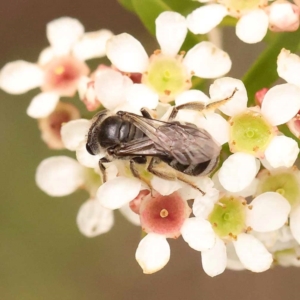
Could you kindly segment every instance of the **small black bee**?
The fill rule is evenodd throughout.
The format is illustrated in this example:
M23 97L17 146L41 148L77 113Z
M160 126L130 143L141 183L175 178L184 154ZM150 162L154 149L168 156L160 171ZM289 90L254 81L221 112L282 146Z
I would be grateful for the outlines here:
M141 110L142 116L127 112L119 111L116 115L112 115L106 110L98 113L92 120L92 125L89 130L86 147L88 152L93 155L99 154L101 150L105 150L107 155L99 160L99 164L100 168L105 176L105 168L103 163L111 161L113 159L125 159L130 160L130 167L134 176L139 177L135 164L147 164L147 157L151 157L150 164L146 167L148 171L164 179L173 180L178 179L185 182L198 189L189 177L192 176L203 176L212 172L218 163L221 147L216 143L208 132L190 123L181 123L174 120L179 110L186 109L201 111L205 110L214 109L223 104L233 97L235 90L231 96L225 99L206 106L198 102L192 102L176 107L174 107L167 122L157 120L152 118L150 112L146 109ZM171 168L165 168L166 163Z

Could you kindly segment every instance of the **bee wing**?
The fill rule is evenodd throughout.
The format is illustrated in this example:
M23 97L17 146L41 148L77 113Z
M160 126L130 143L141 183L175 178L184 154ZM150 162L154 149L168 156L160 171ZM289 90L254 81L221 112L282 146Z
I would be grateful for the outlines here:
M161 141L160 146L173 156L176 160L182 164L187 165L191 164L194 165L210 160L219 156L221 148L212 138L210 134L206 130L195 127L189 125L173 124L172 123L167 125L162 126L157 129L157 136Z
M164 150L166 154L174 158L183 165L198 164L219 156L221 147L215 143L210 134L206 130L198 128L192 125L186 125L175 123L165 122L157 120L149 119L127 112L122 112L122 118L133 123L137 127L146 134L149 139L152 140L156 148Z
M138 155L147 156L164 156L166 155L163 149L159 149L151 139L147 137L131 141L127 143L121 144L123 145L115 149L114 153L119 156L140 156Z

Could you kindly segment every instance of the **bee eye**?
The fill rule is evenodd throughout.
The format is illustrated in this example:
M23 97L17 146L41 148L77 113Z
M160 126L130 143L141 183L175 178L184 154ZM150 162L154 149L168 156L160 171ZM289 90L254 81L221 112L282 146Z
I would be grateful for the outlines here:
M95 155L92 150L88 143L86 145L86 149L89 154L94 155Z

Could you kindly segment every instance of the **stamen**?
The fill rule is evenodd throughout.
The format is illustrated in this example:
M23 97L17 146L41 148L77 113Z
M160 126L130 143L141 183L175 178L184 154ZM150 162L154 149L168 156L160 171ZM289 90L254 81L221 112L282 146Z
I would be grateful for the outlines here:
M60 75L64 73L65 71L65 67L63 66L57 66L59 67L55 68L55 72L54 70L55 74Z
M162 209L160 213L160 215L162 218L166 218L169 214L169 213L166 209Z

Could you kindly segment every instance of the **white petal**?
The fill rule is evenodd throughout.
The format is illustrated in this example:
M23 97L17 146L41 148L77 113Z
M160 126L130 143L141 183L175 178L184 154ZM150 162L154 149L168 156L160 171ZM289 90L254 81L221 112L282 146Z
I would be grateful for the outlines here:
M203 93L202 91L198 90L187 90L178 95L175 99L175 104L176 106L184 104L191 102L200 102L204 104L207 104L209 101L210 100L208 96Z
M224 188L228 191L233 192L237 192L241 191L248 186L249 186L252 181L255 177L257 173L256 159L252 156L244 153L238 152L228 157L224 162L218 174L220 182Z
M269 23L267 14L261 9L257 9L252 11L241 17L241 18L236 25L236 34L243 42L251 44L259 42L264 38L268 30L268 27Z
M265 151L265 157L268 162L273 168L284 167L288 168L292 166L295 162L298 156L299 152L299 150L297 142L291 138L284 136L275 136L271 141L269 145Z
M80 40L76 42L72 50L73 51L73 55L79 59L84 60L86 60L105 56L106 52L106 43L113 35L114 34L110 31L105 29L97 31L85 33Z
M90 168L97 168L99 165L99 159L104 156L104 153L100 155L91 155L86 149L86 143L84 142L77 148L76 153L76 157L79 163L84 166Z
M216 238L215 234L210 223L206 220L201 218L194 218L194 217L185 220L181 229L181 233L184 240L188 243L190 247L198 251L201 251L210 249L214 246Z
M213 102L225 99L230 97L233 93L236 88L236 91L231 99L225 104L219 107L218 109L228 116L233 116L243 111L247 108L247 102L248 100L246 88L241 80L236 79L228 77L224 77L216 80L214 82L210 87L209 91L212 102Z
M187 17L187 25L190 31L194 33L195 34L205 34L209 32L218 25L227 14L227 11L225 6L224 5L216 4L212 4L210 5L206 5L199 8L195 10L190 14Z
M193 205L193 213L196 217L207 218L213 209L215 203L218 201L219 197L219 191L214 188L212 188L209 192L204 195L200 195L195 198Z
M84 119L76 119L78 120L74 120L70 121L62 126L61 131L61 135L62 141L65 147L69 150L73 151L77 150L86 139L87 134L89 129L91 125L91 121Z
M278 75L289 83L292 84L296 84L294 85L300 86L300 57L297 55L292 53L288 50L282 48L281 52L278 57L277 62L277 69Z
M295 116L298 112L300 108L300 87L290 84L282 84L273 87L267 92L262 103L261 110L263 114L269 121L273 125L277 126L287 122Z
M155 109L158 104L159 96L144 84L133 84L133 85L129 87L126 93L126 99L129 104L133 107L139 110L144 107L151 109Z
M129 205L130 204L126 204L119 209L123 216L130 222L135 225L139 226L140 224L140 216L131 210L131 209Z
M112 210L105 208L99 204L98 200L92 199L88 200L82 204L77 215L76 221L80 232L84 235L88 237L94 237L101 234L108 232L112 227L114 223L114 218Z
M49 195L55 197L68 195L72 193L80 187L84 183L83 169L79 163L75 160L71 158L64 156L57 156L48 158L42 161L39 165L36 172L36 182L39 188Z
M201 252L203 269L209 276L213 277L223 273L226 267L227 261L226 247L224 243L220 238L216 237L216 241L214 246L212 249L204 251Z
M267 232L276 230L280 228L284 225L287 220L291 208L289 202L281 195L277 193L273 192L266 192L256 197L250 204L253 206L251 210L247 210L247 217L246 224L256 231L261 232Z
M272 256L261 242L253 236L245 233L242 233L238 235L237 241L233 241L236 253L244 267L249 270L253 272L261 272L265 271L269 269L273 261L273 257Z
M178 53L185 39L187 32L187 27L185 19L181 14L175 12L165 11L158 16L155 22L156 26L156 36L159 44L161 48L163 54L167 55L174 56Z
M111 110L125 102L125 93L128 87L132 85L132 81L126 76L124 76L119 72L110 69L102 72L96 77L95 84L95 89L97 97L103 105L106 108Z
M75 43L84 33L84 28L82 24L76 19L68 17L62 17L52 21L47 24L46 33L47 31L47 37L54 51L58 55L67 54L70 52L71 48Z
M227 264L226 268L231 270L238 271L243 270L245 269L243 265L241 263L236 253L235 249L232 242L226 244L227 256Z
M22 60L12 62L8 63L1 69L0 74L0 88L6 92L12 94L21 94L26 92L37 87L41 86L43 82L43 78L44 74L41 68L36 64L27 62Z
M46 93L41 93L34 97L31 102L27 109L27 113L30 117L35 118L42 118L46 117L53 112L59 100L59 95L55 94L56 93L44 92Z
M156 176L152 176L154 177L151 180L151 184L154 189L160 194L164 196L167 195L169 195L181 188L182 186L181 182L177 181L174 181L166 180Z
M140 73L144 72L147 68L148 64L148 56L145 50L139 41L132 36L126 33L122 33L113 37L109 39L106 45L106 52L107 56L115 67L117 67L120 71L127 72L136 72Z
M221 115L214 113L209 113L204 116L199 116L196 120L195 125L196 123L197 127L205 129L213 138L219 145L223 145L223 144L228 142L229 140L229 124Z
M297 207L293 209L290 215L290 228L293 236L300 245L300 206L297 206Z
M201 42L188 51L183 61L184 64L187 68L190 73L194 74L199 77L206 78L216 78L224 75L230 71L232 63L227 53L218 48L210 42Z
M158 271L164 267L168 262L170 258L170 247L165 237L154 233L150 233L141 240L136 251L135 257L137 261L143 270L144 274L151 274Z
M139 193L141 186L141 182L134 178L128 178L120 176L110 180L101 185L97 192L97 198L104 207L111 209L116 209L121 207L135 198Z
M40 54L38 60L38 65L43 66L50 62L55 56L55 54L52 48L50 47L46 47L48 48L43 49Z

